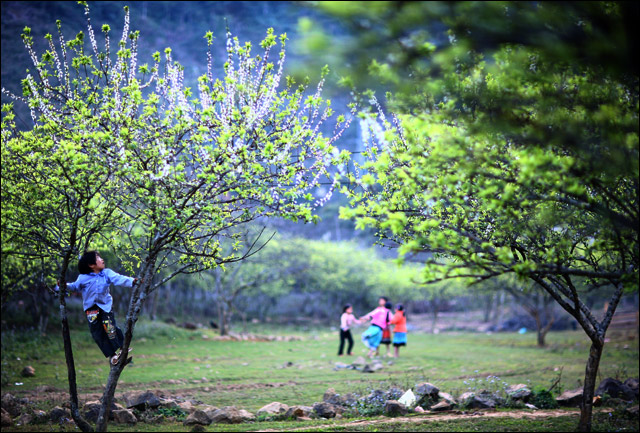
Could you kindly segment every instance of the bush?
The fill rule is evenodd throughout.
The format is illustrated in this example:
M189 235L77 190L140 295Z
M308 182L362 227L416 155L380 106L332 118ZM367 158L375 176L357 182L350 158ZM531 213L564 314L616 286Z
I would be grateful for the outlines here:
M554 397L550 391L545 388L534 388L533 395L531 399L531 403L535 406L540 409L553 409L559 407Z

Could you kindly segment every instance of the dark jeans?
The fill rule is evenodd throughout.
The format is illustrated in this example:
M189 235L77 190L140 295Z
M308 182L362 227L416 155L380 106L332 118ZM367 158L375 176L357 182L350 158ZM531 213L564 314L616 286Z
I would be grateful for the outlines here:
M124 339L123 331L116 326L115 317L113 311L107 313L95 305L85 311L89 324L89 328L92 336L100 349L106 357L110 357L114 355L118 349L122 347Z
M341 329L340 330L340 344L339 348L338 355L342 355L343 354L344 344L347 339L349 343L347 351L347 354L351 354L354 342L351 334L350 330L345 331Z

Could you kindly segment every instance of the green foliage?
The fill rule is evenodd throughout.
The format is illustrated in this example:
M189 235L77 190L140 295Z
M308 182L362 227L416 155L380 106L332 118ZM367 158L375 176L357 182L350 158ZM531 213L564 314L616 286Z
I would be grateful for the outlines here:
M540 409L554 409L558 407L558 403L556 402L555 398L551 392L545 388L539 387L535 387L532 391L533 395L530 400L530 403Z
M361 115L365 161L357 166L356 186L343 189L351 200L351 208L341 210L341 217L355 220L358 228L374 227L382 240L400 245L400 253L408 257L426 252L424 282L464 277L470 283L505 274L532 279L551 293L566 310L579 317L580 323L593 338L602 340L603 328L575 295L580 287L594 288L615 287L613 300L617 302L623 291L638 290L638 102L637 73L633 79L615 68L604 69L588 61L558 61L559 50L574 53L568 44L557 47L531 42L506 42L473 50L473 36L457 32L457 16L442 12L445 23L452 25L450 43L444 43L435 51L418 55L410 47L402 53L411 55L398 61L395 69L377 69L404 73L400 66L410 64L413 76L406 87L389 96L389 105L404 114L387 117L372 95L368 95L375 109ZM385 19L391 34L395 34L395 25L403 21L416 28L423 28L424 22L411 20L410 12L438 16L437 5L415 5L394 9L389 5L380 12L360 10L356 13ZM530 17L532 27L544 26L546 20L556 23L559 17L549 15L556 8L541 6L532 17L526 14L517 3L504 4L505 11ZM489 13L497 4L467 3L453 7ZM607 11L607 20L622 20L618 10ZM464 22L482 35L493 32ZM561 33L551 32L552 37L563 38Z
M181 409L177 407L172 407L174 408L159 408L158 407L157 412L167 418L171 417L175 417L177 421L183 421L187 416L187 412L186 412Z

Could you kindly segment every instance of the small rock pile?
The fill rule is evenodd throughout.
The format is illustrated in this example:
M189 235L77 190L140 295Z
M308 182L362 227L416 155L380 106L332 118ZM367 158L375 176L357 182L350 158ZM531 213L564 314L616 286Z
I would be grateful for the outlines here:
M383 414L390 417L403 416L410 412L425 413L448 411L456 409L474 410L491 409L516 403L531 409L538 409L530 403L535 401L535 395L526 384L509 385L502 395L485 390L464 393L456 398L428 382L416 383L411 392L393 387L385 390L376 389L363 396L354 393L340 394L330 387L324 394L322 400L310 406L298 405L290 406L280 402L272 402L259 409L256 414L234 406L218 407L165 398L160 394L150 391L138 391L125 393L122 397L123 405L113 401L109 418L117 424L133 425L139 422L156 423L166 420L174 421L183 420L184 426L191 426L194 431L202 431L203 427L215 423L234 424L266 420L310 420L314 418L330 419L346 416L376 415ZM33 408L33 403L25 398L17 398L9 393L2 395L2 427L44 423L73 423L68 407L55 406L49 413ZM638 379L628 379L624 382L611 378L605 378L597 388L594 404L630 404L638 399ZM566 391L554 399L558 405L578 407L582 402L582 389ZM96 422L102 404L96 400L86 402L79 412L88 422ZM637 413L637 406L625 408L630 413Z

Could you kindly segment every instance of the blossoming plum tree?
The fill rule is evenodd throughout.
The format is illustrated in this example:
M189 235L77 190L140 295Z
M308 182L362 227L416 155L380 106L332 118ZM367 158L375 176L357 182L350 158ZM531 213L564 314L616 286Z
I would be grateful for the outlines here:
M171 49L154 55L154 66L138 65L137 52L139 33L130 31L128 8L122 35L115 54L110 51L109 26L103 26L105 48L99 49L86 4L88 48L82 31L74 40L56 47L49 35L50 47L39 59L35 53L29 29L25 29L24 41L33 58L36 75L26 77L23 97L13 96L15 100L27 103L33 112L34 127L27 132L16 129L8 106L2 125L3 158L14 162L5 182L16 199L12 243L16 249L39 249L45 238L20 236L20 219L34 200L42 207L41 218L30 221L33 226L47 233L58 221L73 228L47 240L49 256L64 257L59 275L65 275L71 256L98 234L127 257L124 264L137 275L139 283L133 287L125 323L124 353L128 350L142 305L153 291L177 274L198 272L243 259L261 248L258 238L243 247L241 235L247 223L270 216L315 222L314 210L328 200L338 182L330 167L341 166L350 155L338 151L334 144L348 126L351 117L338 116L333 132L325 136L326 122L334 114L328 101L321 99L323 79L309 96L306 83L299 85L283 75L286 35L277 38L270 29L261 44L262 54L253 57L250 46L227 34L227 57L218 78L214 77L215 62L209 50L206 74L198 78L196 92L185 85L184 69L172 59ZM126 360L111 368L95 430L106 430L111 401ZM18 169L21 160L35 160L29 178L22 177ZM328 179L333 182L325 197L315 198L315 187ZM224 252L221 239L227 237L236 244L230 252ZM30 181L43 186L17 193ZM273 62L270 53L279 42L281 49ZM214 41L211 31L205 35L209 49ZM91 427L74 415L83 431ZM57 217L44 216L52 209ZM6 192L3 178L3 205Z

